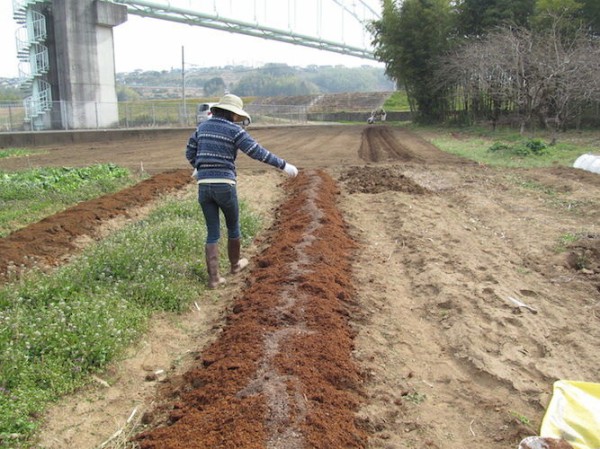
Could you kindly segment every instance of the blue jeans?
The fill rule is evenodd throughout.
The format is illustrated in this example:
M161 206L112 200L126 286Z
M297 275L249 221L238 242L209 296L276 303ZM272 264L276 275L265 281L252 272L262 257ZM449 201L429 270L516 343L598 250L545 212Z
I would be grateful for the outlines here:
M211 184L198 184L198 200L204 215L207 229L207 233L206 244L217 243L220 237L220 219L219 210L223 211L229 239L236 239L241 236L239 218L239 207L236 186L225 183L213 183Z

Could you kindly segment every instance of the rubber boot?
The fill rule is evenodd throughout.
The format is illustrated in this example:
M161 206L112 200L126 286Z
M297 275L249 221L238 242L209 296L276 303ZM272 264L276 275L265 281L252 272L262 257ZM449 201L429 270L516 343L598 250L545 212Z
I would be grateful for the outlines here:
M241 242L240 238L235 239L228 239L228 255L231 266L231 274L236 274L245 268L248 264L248 260L245 258L240 258Z
M210 244L205 244L206 264L209 277L208 282L208 288L213 289L217 287L221 284L225 283L225 279L219 276L219 249L217 243Z

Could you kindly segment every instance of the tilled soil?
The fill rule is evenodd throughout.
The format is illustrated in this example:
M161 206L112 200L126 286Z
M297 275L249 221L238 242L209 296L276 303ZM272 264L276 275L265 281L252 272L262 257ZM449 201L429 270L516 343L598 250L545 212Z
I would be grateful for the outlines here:
M329 176L322 172L306 170L286 187L289 200L278 209L273 238L268 248L258 256L240 297L236 299L222 334L203 354L197 364L171 389L172 401L166 405L168 414L159 418L168 425L141 434L137 438L142 449L217 448L330 448L335 447L366 448L366 433L356 426L362 380L359 368L351 357L353 333L347 318L356 307L350 275L351 255L355 245L335 204L337 187Z
M600 175L567 168L517 170L488 168L444 153L404 129L382 125L257 129L251 132L265 146L300 167L301 175L292 181L241 155L239 160L240 194L274 224L247 251L252 263L241 279L197 299L197 308L175 325L167 323L150 331L146 344L107 371L112 386L91 388L66 399L48 412L38 446L46 448L96 448L122 427L132 408L143 411L143 420L133 431L132 445L160 448L196 447L309 448L364 447L382 449L410 447L456 449L478 446L495 449L516 447L521 438L537 432L556 379L599 381L600 261ZM189 133L182 132L181 141L161 140L104 143L94 158L135 168L142 162L149 173L184 168L176 178L193 194L182 152ZM89 162L91 150L81 146L49 148L48 153L31 159L26 165L70 165L68 161ZM165 347L172 352L167 381L154 384L143 381ZM182 184L165 183L166 193ZM14 159L0 166L22 164Z

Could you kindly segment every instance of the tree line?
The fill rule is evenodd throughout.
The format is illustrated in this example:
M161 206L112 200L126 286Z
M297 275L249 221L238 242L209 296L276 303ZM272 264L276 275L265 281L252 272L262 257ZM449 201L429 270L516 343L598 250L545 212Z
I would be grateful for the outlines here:
M578 126L584 121L600 126L600 0L406 0L402 1L382 0L382 18L369 24L376 55L386 66L386 74L405 88L416 119L422 122L437 122L453 120L468 124L478 120L489 120L495 125L504 121L517 123L521 130L542 125L558 131L570 126Z

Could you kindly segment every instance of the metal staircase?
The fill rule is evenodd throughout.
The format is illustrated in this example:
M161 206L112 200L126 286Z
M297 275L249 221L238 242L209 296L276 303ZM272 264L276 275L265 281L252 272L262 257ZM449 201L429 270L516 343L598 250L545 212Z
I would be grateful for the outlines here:
M28 96L24 99L25 121L31 124L36 129L44 128L44 115L52 109L52 103L51 86L45 79L49 69L49 62L48 49L44 44L47 38L46 17L35 8L39 4L47 3L49 0L13 0L13 16L16 22L22 25L16 33L17 56L20 61L19 66L19 74L21 81L21 88L28 92Z

